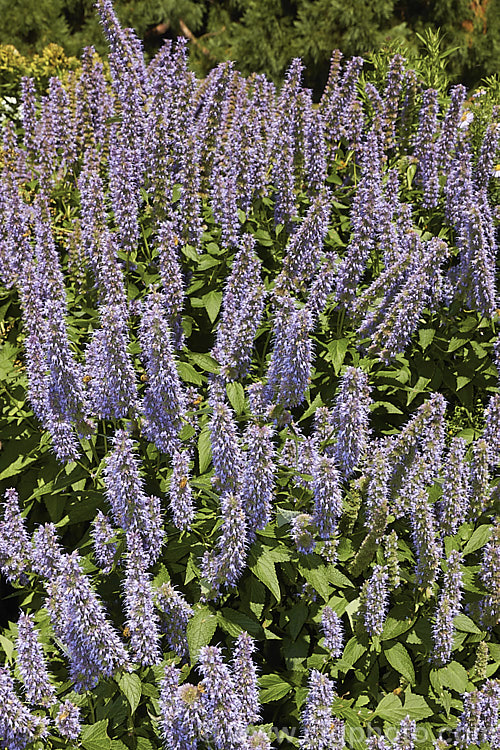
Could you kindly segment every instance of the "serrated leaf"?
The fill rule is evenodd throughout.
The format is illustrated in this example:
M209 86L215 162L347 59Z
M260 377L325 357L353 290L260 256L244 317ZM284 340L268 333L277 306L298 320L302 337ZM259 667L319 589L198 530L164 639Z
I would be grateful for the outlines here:
M258 682L261 689L259 694L260 702L263 703L267 703L279 700L289 693L292 689L291 685L280 678L279 676L270 674L261 677Z
M400 643L396 643L388 649L384 649L384 654L389 664L411 684L415 684L415 672L410 655L405 647Z
M346 645L340 659L337 663L337 665L342 671L346 671L354 665L363 654L367 651L366 647L359 643L356 637L352 637Z
M293 640L295 641L307 619L309 611L307 606L304 603L300 602L293 606L288 614L289 622L288 629Z
M202 430L198 438L199 473L204 474L208 469L212 460L212 449L209 429L207 427Z
M141 737L136 737L136 750L154 750L154 746L153 745L149 739Z
M180 378L185 381L199 385L203 384L203 377L195 369L192 365L186 362L177 361L177 368Z
M313 561L306 558L305 562L297 567L306 580L325 601L328 601L332 592L331 590L329 578L325 565L314 565Z
M414 620L408 616L408 611L407 607L397 605L391 609L387 618L384 624L381 640L391 640L397 637L411 628L414 622Z
M225 606L222 611L217 613L217 619L220 626L233 637L244 631L255 637L262 637L263 633L261 625L255 620L244 613Z
M107 734L108 718L97 722L92 725L83 726L81 732L81 746L87 750L111 750L111 740Z
M135 674L124 673L118 680L118 684L120 689L127 699L130 705L132 715L134 714L140 702L142 691L140 678Z
M235 382L231 382L226 385L226 390L230 403L234 410L237 415L241 415L245 409L245 394L244 389L241 383Z
M255 558L250 557L249 567L256 577L269 589L276 599L278 603L281 598L281 593L279 583L277 577L274 563L266 553L262 553L259 557Z
M442 686L451 688L462 695L467 690L468 676L464 667L457 662L454 661L437 671L437 676L439 681Z
M191 663L195 664L198 658L199 652L202 647L209 644L215 632L217 625L217 618L207 606L201 606L190 619L187 626L187 637Z
M489 541L491 534L491 525L483 524L476 529L468 541L463 551L463 554L468 554L473 552L485 545Z
M220 309L222 301L222 294L223 293L213 290L205 294L202 298L203 304L205 308L212 324L216 319Z
M453 623L455 628L463 632L478 634L482 632L476 625L471 618L461 612L460 614L454 617Z
M419 336L419 344L424 352L432 342L434 338L435 332L434 328L424 328L419 330L418 334Z
M344 361L349 344L348 338L333 340L328 345L328 350L335 374L338 375Z
M0 643L5 653L8 663L12 660L14 648L13 642L8 639L4 636L0 634Z
M426 718L435 714L429 706L423 696L412 693L405 693L404 712L412 719L417 720Z
M389 693L380 701L376 709L375 714L392 725L399 725L402 720L406 717L407 713L403 707L399 698L392 693Z
M191 360L203 370L214 374L218 374L220 370L220 367L216 360L208 354L196 352L190 352L189 356Z

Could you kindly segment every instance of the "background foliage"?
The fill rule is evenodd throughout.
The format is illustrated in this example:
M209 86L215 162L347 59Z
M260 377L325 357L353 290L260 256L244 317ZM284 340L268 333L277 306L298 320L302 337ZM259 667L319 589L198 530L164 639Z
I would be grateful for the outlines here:
M420 0L416 2L403 0L355 0L349 3L336 0L167 0L118 0L116 6L121 22L137 31L151 54L164 39L184 35L190 40L192 67L203 75L221 60L232 59L244 75L261 71L276 82L281 80L292 58L300 56L307 66L305 83L319 93L327 77L331 49L339 48L347 55L367 55L384 46L404 46L407 56L415 56L422 42L419 36L440 28L444 34L446 50L457 48L451 59L451 78L472 85L486 75L495 74L500 66L500 17L497 0ZM0 43L14 45L22 54L40 53L48 43L61 44L68 55L78 55L84 46L92 44L103 54L107 49L90 0L0 0Z

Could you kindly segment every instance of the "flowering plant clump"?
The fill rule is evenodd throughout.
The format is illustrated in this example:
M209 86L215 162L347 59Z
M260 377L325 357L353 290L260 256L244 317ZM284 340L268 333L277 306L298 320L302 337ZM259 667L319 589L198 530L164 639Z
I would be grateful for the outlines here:
M109 69L89 47L76 74L52 81L41 99L31 79L22 80L20 125L3 124L0 148L0 367L2 372L0 490L0 749L157 750L248 750L252 748L500 748L500 661L500 419L497 273L500 113L494 87L472 98L462 85L448 92L426 88L400 55L347 60L337 51L319 105L302 83L303 63L294 59L280 90L259 73L245 78L227 61L199 81L190 70L184 42L167 43L149 63L134 32L120 27L110 0L97 0L97 9L109 46Z

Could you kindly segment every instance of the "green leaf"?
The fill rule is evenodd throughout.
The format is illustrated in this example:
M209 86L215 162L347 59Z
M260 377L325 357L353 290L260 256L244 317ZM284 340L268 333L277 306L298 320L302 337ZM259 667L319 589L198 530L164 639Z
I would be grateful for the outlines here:
M349 342L347 338L332 340L327 347L329 353L329 357L333 365L335 375L338 375L341 368L348 348Z
M209 644L215 632L217 625L217 618L211 611L208 606L201 605L189 621L187 627L187 637L190 656L192 665L196 663L201 648Z
M245 409L245 394L244 389L241 383L237 382L231 382L227 384L226 389L227 394L232 407L237 415L241 415Z
M180 378L185 381L193 383L200 386L203 382L203 378L200 373L198 373L192 365L186 362L177 361L177 368Z
M217 291L212 290L206 294L202 298L203 304L206 310L210 320L212 324L216 319L220 309L222 300L222 293Z
M264 675L258 679L261 690L259 696L261 704L279 700L293 690L291 685L283 680L277 675L270 674L268 675Z
M23 455L20 455L11 463L0 473L0 481L11 477L20 475L25 468L36 461L38 457L37 456L31 457Z
M467 554L471 553L484 546L489 540L491 533L491 526L489 525L483 524L476 529L468 541L463 551L463 554Z
M397 643L389 648L384 650L384 654L389 664L407 680L411 684L415 684L415 673L411 657L406 648L401 643Z
M198 438L199 474L204 474L208 469L212 460L212 452L210 434L208 427L202 429Z
M406 717L407 711L404 709L400 700L397 696L392 693L389 693L380 701L374 714L379 716L390 724L393 725L399 725L402 720Z
M7 661L10 662L13 656L14 646L13 642L8 639L4 636L0 634L0 643L6 655Z
M434 328L424 328L419 330L418 335L419 333L419 344L424 352L432 342L434 338L435 332Z
M281 593L279 583L277 577L274 563L265 552L260 554L257 558L251 554L249 558L249 565L250 569L259 580L269 589L279 603L281 597Z
M356 637L352 637L345 646L344 651L339 661L337 661L336 666L343 671L346 671L354 665L363 654L367 651L366 647L359 643Z
M303 602L299 602L294 605L288 614L289 622L288 629L293 640L296 640L304 624L307 620L309 609Z
M405 693L404 712L412 719L417 720L426 718L435 714L429 706L423 696L407 692L409 693Z
M389 615L386 619L381 637L382 641L387 640L391 640L397 637L411 628L415 620L409 617L407 607L401 605L397 605L390 610Z
M137 737L136 740L136 750L154 750L154 747L150 740L146 738L141 737Z
M458 630L469 633L479 634L482 632L475 624L471 618L461 612L460 614L454 617L453 623L455 627Z
M141 679L135 674L124 673L118 680L118 684L120 689L127 699L131 708L131 714L133 715L140 702L142 692L141 687Z
M450 688L461 694L466 693L468 682L468 676L464 667L457 662L453 661L445 667L437 670L437 674L439 681L442 686Z
M92 725L83 726L81 733L81 745L87 750L111 750L111 740L107 734L108 719L104 719Z
M214 374L218 374L220 370L220 367L216 360L208 354L196 352L190 352L189 356L191 360L203 370Z
M244 630L254 637L263 637L263 632L262 627L257 621L246 614L225 606L222 611L217 613L217 618L218 624L232 636L235 637Z

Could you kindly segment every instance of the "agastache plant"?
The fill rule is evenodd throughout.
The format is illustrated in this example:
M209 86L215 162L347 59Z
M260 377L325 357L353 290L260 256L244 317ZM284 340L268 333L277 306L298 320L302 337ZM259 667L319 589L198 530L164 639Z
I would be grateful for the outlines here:
M159 555L163 537L161 513L156 499L146 495L138 458L136 454L136 447L127 430L117 430L113 439L113 449L107 457L104 472L104 477L106 489L106 496L111 507L113 518L116 524L126 532L133 531L138 531L141 537L144 555L151 562L155 561Z
M462 594L462 577L461 566L462 558L459 552L452 551L449 556L447 562L448 567L444 577L443 585L438 604L435 622L433 628L433 661L440 666L444 665L450 660L452 651L454 630L453 620L455 616L459 614Z
M18 622L18 637L16 641L18 668L24 685L26 701L32 705L51 705L55 700L55 688L51 681L42 647L39 640L33 617L27 614L21 613Z
M182 427L187 407L186 395L176 368L170 327L164 311L164 298L158 293L151 293L145 303L141 319L139 338L145 363L147 380L142 405L144 419L142 430L147 439L155 444L158 449L171 454L180 448L179 433Z
M186 632L188 623L194 612L192 608L181 593L176 590L170 583L163 583L155 593L155 600L157 608L160 614L160 628L164 634L170 649L174 651L182 658L188 656L188 645Z
M331 452L344 478L348 478L360 464L367 450L369 434L369 415L371 401L367 375L360 368L348 367L341 380L340 388L332 414L331 422L336 431L336 442Z
M222 376L228 380L233 380L246 374L250 365L251 353L256 333L264 312L265 290L261 278L261 262L255 251L255 239L246 233L242 238L235 256L231 273L227 280L223 294L221 319L218 327L215 345L211 355L220 363Z
M341 656L343 650L344 640L343 628L341 619L335 611L328 605L323 608L321 619L321 626L324 636L324 647L330 652L333 657L337 658Z
M316 670L312 670L309 679L309 690L302 716L301 727L301 735L299 741L299 747L303 750L341 750L344 746L344 725L342 721L334 717L332 713L332 705L336 697L333 681L323 674Z
M7 667L0 667L0 737L10 750L23 750L30 743L48 737L48 724L47 719L31 713L23 704L16 694L14 682Z
M220 597L221 589L234 588L243 571L247 556L247 523L240 494L228 492L221 496L221 513L222 523L218 540L215 549L204 553L201 563L201 571L209 590L207 597L214 598Z
M371 576L363 585L360 597L363 622L366 632L371 636L380 636L382 633L387 613L388 605L388 594L387 585L388 575L385 566L375 565Z
M440 529L443 534L454 534L458 528L466 519L469 502L469 467L465 460L467 445L463 438L453 438L448 453L444 462L444 478L442 488L442 499L438 505L439 523Z
M271 519L272 512L276 469L274 463L275 451L272 439L274 432L271 426L249 422L243 438L248 448L243 454L241 489L241 496L248 525L249 542L255 535L254 529L263 529Z
M124 582L124 606L126 615L125 626L130 637L130 648L134 659L144 666L156 664L161 660L159 618L155 610L151 578L145 567L141 537L137 531L129 531L127 535L127 549L126 568Z
M18 494L15 489L10 488L5 491L3 507L3 517L0 523L0 569L8 581L12 583L24 583L27 579L27 574L30 568L31 556L31 549L30 540L26 528L26 523L21 511Z

